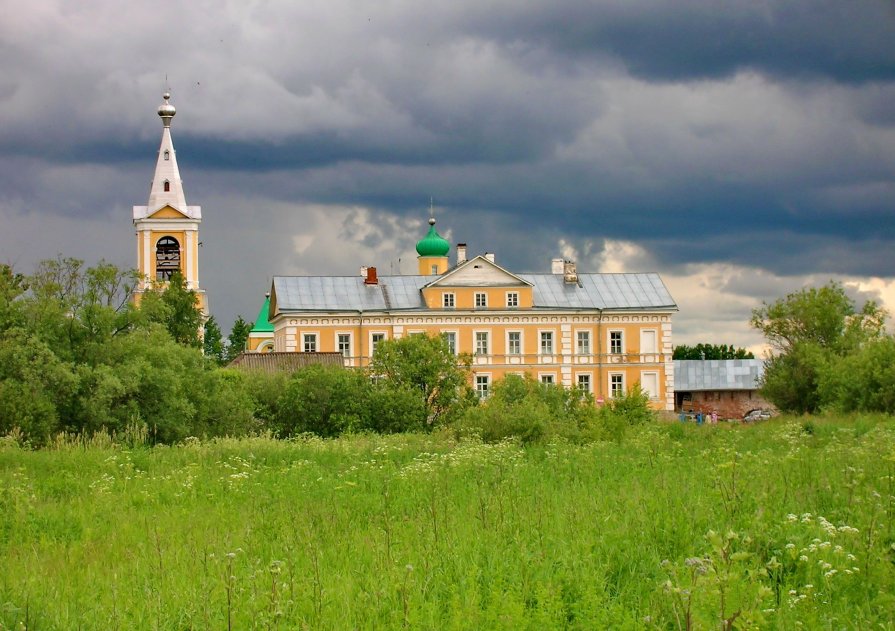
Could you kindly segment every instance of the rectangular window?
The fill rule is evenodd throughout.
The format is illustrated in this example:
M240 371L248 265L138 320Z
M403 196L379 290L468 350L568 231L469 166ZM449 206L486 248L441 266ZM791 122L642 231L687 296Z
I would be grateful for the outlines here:
M622 351L623 340L622 335L622 331L610 331L610 353L615 354L620 354L624 351Z
M346 358L350 357L351 351L351 334L338 334L337 339L337 347L339 352Z
M521 354L521 332L515 331L516 332L508 332L507 345L507 354L516 355Z
M490 384L490 376L486 375L477 375L475 378L475 386L476 392L479 398L483 399L487 398L489 394Z
M553 355L553 332L540 332L540 350L541 354L546 355Z
M443 308L455 308L455 295L452 293L442 293L443 301Z
M624 394L624 374L611 374L610 377L610 395L613 397L618 397Z
M371 338L370 355L372 356L375 352L376 348L379 343L385 339L385 333L371 333Z
M303 351L307 353L313 353L317 352L317 334L303 334Z
M476 355L489 355L489 336L488 332L475 332L475 351Z
M591 392L591 376L588 374L579 374L577 377L577 387L581 390L585 392Z
M590 332L586 331L577 331L577 353L581 355L590 355Z
M475 292L475 308L482 308L487 307L487 294L482 292Z
M542 384L547 385L555 385L555 380L554 375L550 374L545 374L540 376L540 380Z
M518 292L508 292L506 295L506 306L511 308L515 308L519 306L519 296Z
M442 335L446 341L451 354L455 355L457 354L456 341L456 332L443 332Z

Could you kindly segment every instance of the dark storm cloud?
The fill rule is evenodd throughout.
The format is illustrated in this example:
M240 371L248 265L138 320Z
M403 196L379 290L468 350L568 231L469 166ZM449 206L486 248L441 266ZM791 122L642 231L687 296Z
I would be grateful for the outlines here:
M649 79L674 80L723 77L746 69L778 77L827 77L844 83L895 79L895 5L886 0L865 0L853 2L834 0L762 2L754 0L727 0L723 3L707 0L681 0L674 2L619 0L610 2L540 3L514 13L485 15L473 11L468 22L471 30L508 41L531 41L572 56L619 62L633 75Z
M648 254L626 261L684 277L693 265L732 265L758 271L756 285L730 280L721 290L762 298L793 282L791 275L857 275L891 277L895 261L895 7L889 2L655 0L395 3L375 4L336 0L325 3L133 3L125 13L112 1L63 2L34 0L0 21L0 206L0 251L39 249L41 225L80 236L70 250L51 239L52 249L80 255L130 232L130 205L144 204L161 133L155 110L167 75L178 111L172 130L189 203L203 205L203 281L224 324L237 312L252 316L272 273L353 273L358 264L407 265L434 196L439 230L469 244L471 253L492 250L511 270L544 271L564 242L589 260L598 260L605 239L639 244ZM743 311L740 302L713 306L721 319ZM131 264L132 243L104 248ZM91 228L81 233L72 227L80 219ZM343 242L357 249L345 261Z

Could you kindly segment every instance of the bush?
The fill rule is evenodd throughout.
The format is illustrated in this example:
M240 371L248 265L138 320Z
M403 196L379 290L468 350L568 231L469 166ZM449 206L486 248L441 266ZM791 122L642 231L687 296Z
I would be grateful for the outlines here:
M523 443L539 442L559 437L574 443L591 442L597 440L621 440L627 428L655 420L655 412L649 407L649 396L636 385L629 393L611 400L604 406L596 407L591 395L576 388L569 389L559 386L541 384L530 376L508 375L495 383L490 397L467 410L456 426L460 434L476 434L489 443L515 437Z
M366 402L371 384L362 372L337 367L314 365L295 372L277 403L278 408L275 429L278 435L283 437L309 432L324 437L334 437L349 429L355 429L364 427Z
M417 389L401 384L393 384L386 380L369 386L362 423L357 429L368 430L385 434L428 430L426 406Z
M17 428L32 445L42 445L59 429L61 416L60 411L68 406L77 387L77 378L68 365L60 361L46 344L21 329L9 329L0 339L0 435L4 435Z

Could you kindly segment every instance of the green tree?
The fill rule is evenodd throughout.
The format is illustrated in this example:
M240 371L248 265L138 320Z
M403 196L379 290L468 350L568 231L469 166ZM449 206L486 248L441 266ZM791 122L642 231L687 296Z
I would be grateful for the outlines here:
M39 262L35 271L27 280L28 292L22 302L28 329L49 345L57 356L66 360L92 363L98 360L93 356L114 336L129 331L139 319L129 298L137 279L136 271L122 269L103 260L95 266L86 269L80 259L59 257Z
M895 339L891 336L883 336L869 341L857 350L843 357L834 359L826 364L818 377L818 387L823 407L834 409L843 412L880 412L888 414L895 414Z
M225 359L224 354L225 352L222 332L214 316L209 316L204 325L203 346L205 356L218 365L222 365Z
M16 326L22 326L25 320L21 298L27 289L27 285L24 276L14 271L12 266L0 263L0 333Z
M371 374L388 380L393 384L407 387L418 392L423 402L428 427L449 421L454 414L459 412L470 388L468 383L471 363L471 357L465 354L457 356L452 353L446 340L442 337L419 334L396 340L387 340L378 344L369 368Z
M361 427L365 416L367 395L371 384L362 372L332 366L312 365L296 371L278 402L277 434L284 437L309 432L325 437L334 437L349 429Z
M203 317L196 292L188 288L184 276L179 272L175 272L166 284L157 286L154 291L146 294L157 293L160 301L165 308L159 311L163 318L162 323L176 342L184 346L195 348L201 348L200 330L202 325ZM144 295L145 302L148 295Z
M51 436L60 431L63 418L59 411L68 405L77 387L77 379L68 365L60 360L44 342L33 335L19 328L12 328L0 333L0 435L4 435L17 427L33 445L42 445Z
M840 285L832 281L823 287L800 290L754 310L750 324L764 334L773 350L766 363L762 386L762 393L781 410L800 413L813 413L819 409L824 395L820 390L823 374L841 358L858 351L867 343L883 337L886 313L872 301L867 301L859 311Z
M253 327L253 323L246 321L240 314L233 324L228 339L226 351L226 364L231 361L246 349L249 336Z
M717 360L740 359L753 359L755 354L743 348L736 348L731 345L718 345L706 343L699 343L693 346L683 345L679 345L674 348L673 355L673 359L678 360Z

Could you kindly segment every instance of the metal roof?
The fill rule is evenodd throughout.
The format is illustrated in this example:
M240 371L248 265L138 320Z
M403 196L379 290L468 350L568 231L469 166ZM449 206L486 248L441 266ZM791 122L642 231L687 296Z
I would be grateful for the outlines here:
M760 381L764 371L764 362L760 359L735 359L733 360L674 360L674 385L676 391L738 390L757 390L760 386Z
M677 309L676 304L657 273L578 274L578 284L565 282L562 274L519 274L520 277L534 284L534 294L533 299L535 307L572 308L624 309L641 308L662 308Z
M428 283L432 282L437 276L380 276L377 285L365 285L364 278L359 276L276 276L272 281L279 312L300 311L377 311L426 309L421 290ZM562 275L546 274L519 274L518 276L534 285L534 307L541 309L678 309L673 299L657 273L626 274L579 274L577 283L565 283Z
M228 366L242 370L269 372L292 372L313 365L321 365L337 367L344 367L344 359L341 353L334 352L318 353L274 352L265 353L261 352L243 352L232 360Z
M270 333L274 332L274 327L269 321L270 296L268 294L260 310L256 319L251 333Z

